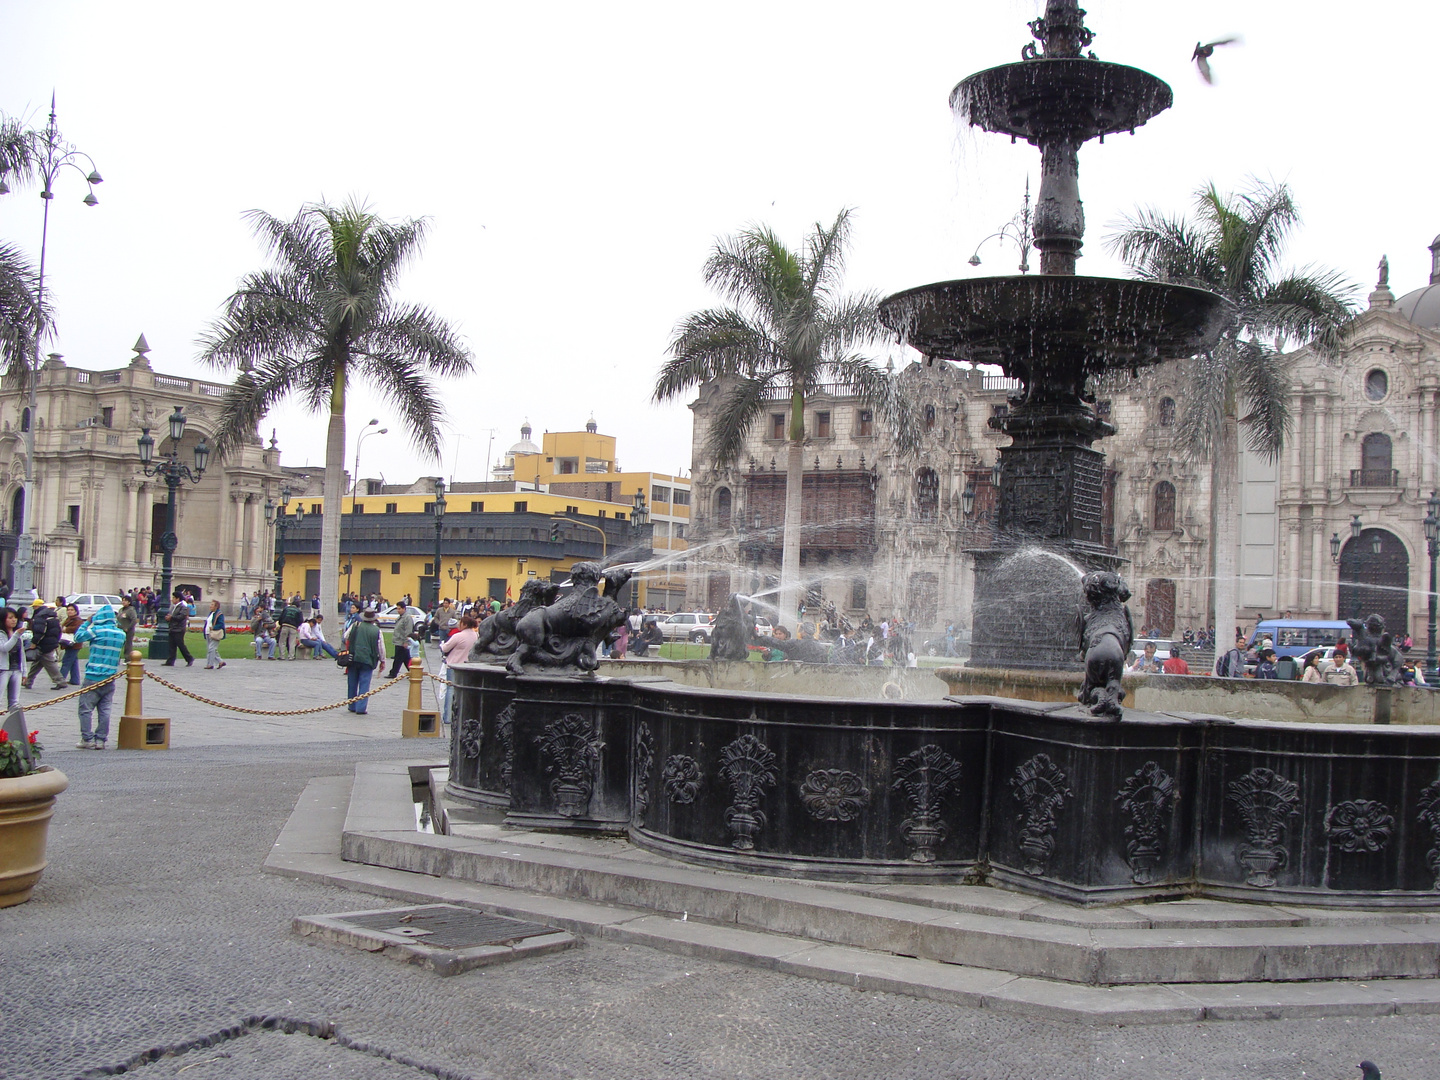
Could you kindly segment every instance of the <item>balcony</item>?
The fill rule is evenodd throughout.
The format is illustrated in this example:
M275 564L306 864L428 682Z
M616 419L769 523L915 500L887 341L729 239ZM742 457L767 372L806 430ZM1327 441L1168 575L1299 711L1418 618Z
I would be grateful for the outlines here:
M1351 469L1349 486L1353 488L1387 488L1399 487L1399 471L1392 469L1363 469Z

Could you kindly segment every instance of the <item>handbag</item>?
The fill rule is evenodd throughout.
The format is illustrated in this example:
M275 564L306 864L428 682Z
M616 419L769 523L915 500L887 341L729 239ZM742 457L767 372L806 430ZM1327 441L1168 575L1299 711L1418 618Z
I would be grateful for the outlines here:
M206 635L209 640L218 642L225 639L226 633L223 628L216 628L208 631Z
M350 652L341 650L336 656L336 663L339 668L347 670L352 666L353 658Z

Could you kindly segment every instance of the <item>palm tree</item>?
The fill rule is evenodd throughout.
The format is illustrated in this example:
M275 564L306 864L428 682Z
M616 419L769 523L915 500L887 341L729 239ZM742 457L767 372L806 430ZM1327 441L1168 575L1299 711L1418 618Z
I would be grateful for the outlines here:
M33 265L16 246L7 242L0 242L0 372L16 378L22 389L26 386L35 352L35 337L37 325L43 329L48 322L48 314L37 323L38 276Z
M1212 183L1196 193L1196 212L1191 219L1167 217L1151 209L1124 219L1123 228L1106 242L1141 278L1205 288L1224 297L1224 328L1214 348L1183 363L1186 403L1176 430L1181 445L1191 459L1210 459L1212 475L1211 521L1214 619L1217 632L1228 635L1235 624L1240 428L1250 449L1274 461L1292 425L1288 402L1291 387L1282 353L1288 341L1308 342L1317 352L1335 354L1342 326L1353 316L1352 286L1335 271L1312 267L1283 273L1278 264L1290 233L1301 219L1287 186L1256 181L1242 194L1221 194Z
M779 611L783 619L792 619L799 606L805 400L824 384L838 384L877 410L895 427L901 450L913 450L918 439L906 400L896 393L895 380L863 351L882 331L877 319L878 295L868 292L847 296L840 291L851 213L846 208L828 227L818 222L800 250L792 252L768 226L754 226L717 241L704 267L704 278L729 304L692 313L678 324L654 390L655 401L669 400L710 381L718 381L722 395L707 449L717 465L735 461L750 430L772 400L789 400L788 448Z
M328 411L320 569L323 611L336 611L344 467L346 393L353 379L362 379L378 390L408 425L413 444L432 459L440 458L443 408L430 383L431 375L461 375L472 371L472 355L451 326L426 307L396 302L392 292L400 270L419 250L427 228L424 219L389 223L353 202L345 206L307 205L289 222L257 210L247 215L275 265L246 276L225 305L224 313L200 341L202 361L220 369L239 369L225 400L214 446L220 456L252 438L263 415L293 393L315 412Z

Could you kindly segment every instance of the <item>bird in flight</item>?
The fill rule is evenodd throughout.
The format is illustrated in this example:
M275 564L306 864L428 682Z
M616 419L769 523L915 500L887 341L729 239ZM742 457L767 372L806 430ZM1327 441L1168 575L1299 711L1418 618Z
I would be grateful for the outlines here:
M1230 37L1211 42L1207 44L1197 43L1191 59L1196 61L1201 76L1207 84L1213 85L1214 79L1209 63L1209 59L1217 47L1240 42L1240 37Z

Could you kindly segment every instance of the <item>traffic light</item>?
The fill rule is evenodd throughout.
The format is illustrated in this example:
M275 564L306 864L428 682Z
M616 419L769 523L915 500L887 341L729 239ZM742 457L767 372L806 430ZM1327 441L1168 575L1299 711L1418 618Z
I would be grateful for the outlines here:
M550 528L550 540L557 543L561 538L561 523L558 521L552 521Z

